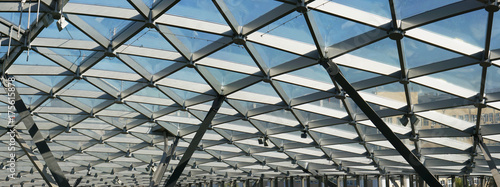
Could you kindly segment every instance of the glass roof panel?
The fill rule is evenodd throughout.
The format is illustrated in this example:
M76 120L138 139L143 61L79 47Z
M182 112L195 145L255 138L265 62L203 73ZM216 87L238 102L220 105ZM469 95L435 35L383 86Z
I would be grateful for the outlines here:
M330 46L336 44L353 37L364 33L373 29L371 27L351 21L316 11L313 10L309 12L314 16L317 25L324 41L325 46Z
M394 6L395 6L399 17L397 18L402 19L407 18L418 14L444 6L450 4L460 1L458 0L441 1L425 0L395 0L394 2Z
M415 83L411 83L410 82L409 87L412 93L414 93L418 94L417 99L412 98L412 102L416 104L430 103L438 101L453 99L457 98L459 97L446 93L427 87Z
M262 33L261 36L266 35L270 35L282 37L303 42L307 44L314 44L313 39L311 35L303 15L297 12L292 12L286 16L264 27L257 32Z
M186 81L194 82L199 83L206 84L205 80L197 73L195 69L191 68L183 68L170 75L167 77L169 78Z
M131 23L133 22L128 20L110 18L98 17L79 15L79 16L82 20L86 22L99 32L102 35L108 39L112 40L111 39L118 34Z
M301 57L284 51L262 45L255 43L250 42L257 50L259 54L263 60L269 68L274 67L281 64L292 60Z
M468 66L443 72L438 73L430 75L428 76L438 79L438 80L453 84L470 90L478 91L480 87L481 73L482 69L481 66L475 65L470 65L472 66ZM448 91L452 91L454 90L450 90Z
M428 30L438 34L471 44L480 47L484 46L486 33L487 11L482 10L479 10L460 15L450 18L446 19L423 26L422 29Z
M143 47L150 48L166 50L171 51L176 51L174 47L162 36L156 30L149 28L145 28L140 32L126 42L125 41L125 45L130 45ZM126 49L125 47L122 51Z
M71 0L71 3L78 3L94 5L106 6L115 7L126 8L130 9L134 9L130 3L129 3L125 0L104 1L100 0Z
M87 60L87 57L91 55L95 51L79 50L68 49L58 48L51 48L49 49L56 53L52 54L51 52L50 54L46 53L44 53L44 55L51 56L55 57L60 56L71 62L77 66L79 66L80 65L82 61Z
M45 66L58 66L56 63L46 58L35 51L31 50L29 54L29 59L27 51L24 52L20 54L20 55L14 62L15 65L26 65Z
M248 77L248 75L220 69L216 68L206 67L206 68L216 79L221 85L228 85L230 84L246 77Z
M179 1L176 5L166 12L166 14L176 15L179 16L200 20L216 23L227 25L224 19L215 6L210 0L198 0L196 1Z
M27 11L23 11L22 18L20 18L20 12L0 12L0 16L8 21L12 24L13 24L15 29L19 24L21 24L21 29L26 29L28 25L28 15L30 18L30 26L33 24L36 19L36 12L34 13L28 14L28 12ZM28 7L27 3L26 5L25 3L25 7ZM13 33L15 32L14 30Z
M228 8L231 12L240 25L245 25L264 14L278 6L282 4L282 3L276 1L260 0L224 0L224 1Z
M348 81L351 83L358 82L363 80L367 80L375 77L380 76L380 75L373 73L360 70L343 66L339 65L340 70ZM327 81L329 79L322 79ZM325 71L324 71L325 73L327 72ZM330 78L329 75L328 78ZM331 83L331 78L330 81Z
M256 67L256 65L251 56L247 53L246 49L242 46L234 44L232 44L208 56L209 58L213 58L227 61Z
M211 34L210 34L203 32L185 29L180 28L176 27L168 27L171 31L184 45L188 49L192 52L195 52L204 47L212 43L217 42L218 39L222 38L222 36Z
M86 35L85 34L70 23L63 29L65 30L59 31L58 29L56 21L54 21L54 22L44 29L42 31L39 35L38 37L43 38L52 38L77 40L94 41Z
M500 68L499 68L495 66L490 66L487 71L487 75L485 85L486 83L485 89L486 93L500 92L500 85L498 84L498 80L500 80Z
M161 59L149 58L145 57L137 56L130 55L130 57L138 63L150 73L153 74L155 74L161 71L166 69L169 66L175 63L176 62Z
M384 0L353 0L349 1L343 0L331 0L334 2L346 5L357 9L375 14L381 16L388 18L392 17L391 16L389 4L389 2Z
M407 68L413 68L433 63L450 59L462 56L453 52L436 47L407 37L402 40L404 44L405 53L405 57L407 64Z
M396 43L395 41L388 38L382 40L361 48L349 53L350 54L370 60L397 67L400 67L399 58L398 56Z
M92 67L92 69L104 70L111 71L115 71L127 73L134 73L134 71L127 66L127 65L117 58L115 57L106 57L102 59L97 63L97 64Z

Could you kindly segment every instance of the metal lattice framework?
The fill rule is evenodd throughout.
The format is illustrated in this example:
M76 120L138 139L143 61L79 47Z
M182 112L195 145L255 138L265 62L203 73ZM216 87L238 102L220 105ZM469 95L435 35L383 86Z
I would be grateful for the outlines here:
M266 1L218 0L127 0L104 1L92 0L27 0L24 4L19 1L0 0L0 31L2 74L14 77L17 90L70 184L82 177L81 184L113 184L148 185L166 149L164 134L181 137L163 179L171 175L217 96L224 95L225 99L178 182L183 184L198 181L222 181L296 176L416 174L411 167L339 86L334 84L320 64L321 60L330 59L337 64L349 82L406 145L435 176L465 175L492 176L478 143L486 144L494 162L500 160L500 83L500 29L497 2L470 0L438 2L431 1L413 2L386 0L369 1L289 0ZM33 154L44 162L21 116L14 122L28 152L16 151L16 175L22 177L5 181L5 185L25 183L37 186L45 183L38 171L40 164L33 165L29 158ZM8 120L0 120L1 156L4 167L10 158ZM3 88L0 92L1 119L7 119L9 98ZM59 32L57 20L69 24ZM1 170L2 177L10 174L8 170Z

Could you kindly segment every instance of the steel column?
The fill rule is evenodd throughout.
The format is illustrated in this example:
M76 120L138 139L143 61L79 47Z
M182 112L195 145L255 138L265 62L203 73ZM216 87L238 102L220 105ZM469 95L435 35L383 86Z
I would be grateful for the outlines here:
M15 101L14 105L16 110L29 133L33 141L38 149L44 160L46 164L53 176L58 186L65 187L70 187L68 180L65 176L52 153L38 127L35 123L32 116L30 112L27 108L16 89L12 91L7 90L10 88L16 88L12 86L7 86L11 83L5 78L7 77L2 77L1 80L6 92L9 93L14 93L14 101Z
M42 168L44 168L43 164L39 161L35 154L29 149L28 150L28 146L22 137L13 130L15 129L12 129L10 133L8 132L6 133L10 134L11 137L13 132L15 135L15 139L18 143L29 159L40 174L49 187L56 186L57 186L55 181L54 180L50 175L50 174L46 172L47 171Z
M475 141L479 143L478 144L488 165L491 172L496 185L499 186L500 186L500 175L497 168L495 163L490 153L488 148L484 142L482 137L481 135L477 135L476 137L475 135Z
M165 173L170 161L173 154L174 153L178 143L179 139L179 137L175 137L173 142L167 152L168 143L168 139L165 134L165 145L163 155L158 167L154 173L152 177L152 179L150 183L150 186L155 187L159 185Z
M347 187L347 181L348 183L347 175L344 175L343 178L343 187Z
M222 104L226 97L226 96L222 95L218 95L214 101L211 107L202 123L201 123L199 128L188 147L176 168L169 179L165 182L165 187L172 187L174 186L181 175L186 166L187 166L188 162L196 149L198 148L198 145L209 126L211 122L217 113Z
M418 174L425 179L429 185L433 186L442 186L436 178L404 144L396 135L378 115L359 94L349 82L345 78L340 71L339 67L335 64L331 59L321 61L321 65L326 69L330 76L333 82L337 82L357 105L370 120L384 136L405 159L414 169Z

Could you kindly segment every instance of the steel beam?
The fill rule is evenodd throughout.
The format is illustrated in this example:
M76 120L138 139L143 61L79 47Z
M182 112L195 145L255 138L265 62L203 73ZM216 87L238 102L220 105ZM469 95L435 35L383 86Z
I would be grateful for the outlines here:
M198 145L213 119L214 118L226 97L226 96L222 95L218 95L214 101L211 107L202 123L200 124L199 128L188 147L176 168L169 179L165 183L164 187L173 187L176 183L189 161L195 150L197 149Z
M414 169L418 174L426 180L429 185L434 186L442 186L436 178L404 144L396 135L390 128L359 94L349 82L345 78L341 72L339 68L331 59L321 61L321 65L326 69L334 83L337 82L357 105L365 114L386 138L395 148L400 154Z
M172 144L168 150L167 152L168 140L166 136L165 139L165 147L163 155L158 167L154 173L151 181L150 186L153 187L159 186L168 166L174 152L175 152L177 145L179 141L179 137L176 136L174 139Z
M12 134L13 132L15 135L15 139L25 153L26 155L40 174L49 187L56 186L57 186L56 181L52 178L50 174L46 172L47 171L42 168L44 168L43 164L39 161L35 154L29 149L28 150L28 146L22 137L13 129L12 129L10 133Z
M11 91L7 90L11 87L8 86L9 82L6 77L2 77L1 79L3 87L5 88L6 92L10 93L14 93L14 101L15 101L14 105L16 110L23 122L30 135L43 158L45 162L53 176L58 186L65 187L70 187L68 180L64 175L54 156L45 141L45 138L40 131L37 125L36 125L30 112L27 108L20 96L17 90Z
M484 142L482 136L480 135L476 135L475 138L475 142L477 142L479 147L480 148L492 174L494 180L496 184L496 186L500 186L500 175L497 168L495 163L488 149L488 148Z

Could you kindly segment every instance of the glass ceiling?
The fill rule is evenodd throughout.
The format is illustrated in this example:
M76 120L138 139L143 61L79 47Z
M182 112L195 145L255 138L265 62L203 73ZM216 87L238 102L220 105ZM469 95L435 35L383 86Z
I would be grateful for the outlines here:
M307 0L307 11L301 11L295 0L266 1L262 0L159 0L127 1L69 0L61 10L68 24L59 32L52 0L44 0L39 6L36 2L0 1L0 54L3 72L16 78L15 85L70 183L83 175L83 182L92 185L115 184L117 179L126 184L149 185L150 176L162 157L165 142L163 132L181 137L173 159L167 169L164 179L171 175L217 95L227 95L226 99L189 163L179 181L185 183L202 180L222 180L280 176L335 175L350 175L407 174L415 172L348 96L344 99L336 96L338 89L318 62L322 56L333 60L360 94L414 153L421 156L424 164L434 175L492 175L481 153L475 157L474 130L478 125L495 160L500 159L500 85L500 49L498 43L500 28L498 13L490 16L482 0L447 1L359 0ZM5 181L5 185L27 183L37 186L44 182L29 160L22 150L17 146L17 168L20 178ZM9 159L7 125L8 102L6 90L1 89L0 104L0 157L4 167ZM23 122L17 121L16 128L39 159L43 161ZM420 120L414 124L403 125L399 120L410 111ZM404 31L404 39L394 40L388 36L397 29ZM478 111L477 104L484 96L486 107ZM258 139L266 136L268 145L259 144ZM9 176L9 171L2 168L0 176ZM409 83L400 82L401 77L408 77ZM473 168L470 163L477 160Z

